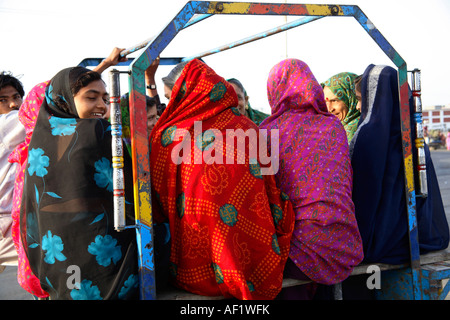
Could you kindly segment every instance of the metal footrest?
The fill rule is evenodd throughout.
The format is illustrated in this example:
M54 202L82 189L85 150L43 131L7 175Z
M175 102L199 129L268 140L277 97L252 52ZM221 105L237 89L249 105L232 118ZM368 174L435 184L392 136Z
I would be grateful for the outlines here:
M444 300L450 292L450 280L450 260L421 265L420 272L421 294L421 300ZM414 298L411 271L410 267L397 270L391 270L382 272L381 279L381 289L377 293L377 298L383 300L413 300Z
M450 289L450 281L447 280L450 279L450 260L431 264L422 267L422 287L424 292L427 292L431 300L444 300L449 293Z

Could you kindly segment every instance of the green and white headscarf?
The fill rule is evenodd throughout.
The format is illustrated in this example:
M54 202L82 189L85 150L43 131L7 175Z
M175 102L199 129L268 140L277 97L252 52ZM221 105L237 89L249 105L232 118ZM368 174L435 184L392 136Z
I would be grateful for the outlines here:
M357 129L358 124L360 116L360 111L357 110L356 107L358 103L355 92L355 86L354 82L357 75L353 73L346 72L342 72L333 76L327 80L323 84L322 82L322 87L328 86L335 96L342 101L348 106L348 112L345 118L341 121L346 131L349 145L351 140Z

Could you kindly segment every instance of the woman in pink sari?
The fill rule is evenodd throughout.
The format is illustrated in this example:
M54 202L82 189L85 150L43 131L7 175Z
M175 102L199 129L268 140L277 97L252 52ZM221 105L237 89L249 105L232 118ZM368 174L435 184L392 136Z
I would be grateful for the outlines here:
M19 120L24 125L26 133L25 141L17 147L8 158L9 162L18 162L13 200L13 206L11 214L13 220L12 231L12 235L15 246L18 253L18 267L17 276L18 282L23 289L35 296L39 298L45 298L50 295L41 288L39 280L32 272L21 241L19 226L20 224L19 220L25 169L27 162L28 148L36 121L45 93L45 89L49 81L36 85L28 94L19 111Z
M272 114L260 124L260 129L279 130L279 170L276 176L277 186L290 197L296 216L296 222L288 262L285 269L285 276L290 278L309 279L316 283L328 285L342 282L363 259L362 243L354 213L354 205L352 201L352 172L346 135L344 128L337 118L328 112L322 89L307 65L302 61L294 59L287 59L274 66L270 72L267 84L267 92ZM309 291L295 298L311 299L315 287L310 285ZM292 294L283 298L292 298Z

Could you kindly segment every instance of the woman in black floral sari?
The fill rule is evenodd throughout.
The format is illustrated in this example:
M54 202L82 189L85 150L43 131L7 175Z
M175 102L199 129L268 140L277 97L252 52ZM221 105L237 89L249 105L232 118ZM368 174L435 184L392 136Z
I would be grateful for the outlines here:
M51 299L138 299L138 281L136 239L134 230L130 229L120 232L114 231L111 139L110 123L102 118L106 112L109 98L104 83L98 73L79 67L63 69L52 80L46 90L46 96L40 110L30 144L21 209L21 232L24 245L33 273L39 278L42 288L49 293ZM126 151L124 157L125 191L132 191L130 161ZM133 219L132 195L125 195L127 219Z

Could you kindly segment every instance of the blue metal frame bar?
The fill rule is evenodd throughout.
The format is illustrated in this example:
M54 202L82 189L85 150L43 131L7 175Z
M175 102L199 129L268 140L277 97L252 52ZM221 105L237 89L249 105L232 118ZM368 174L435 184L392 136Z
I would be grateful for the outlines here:
M294 21L272 29L257 34L231 43L226 45L221 46L189 57L184 58L183 61L188 61L200 58L224 51L258 40L263 39L268 37L294 28L308 23L320 19L324 17L318 17L312 16L310 17L303 17Z
M150 42L154 40L154 36L138 44L124 50L119 56L124 57L147 46ZM85 58L77 65L83 67L95 66L99 65L104 58ZM195 16L182 28L185 29L191 26L212 16L212 14L202 14L195 17ZM160 58L160 65L175 65L181 62L183 58ZM129 57L127 61L118 63L117 66L129 66L135 58Z
M99 65L104 58L86 58L81 61L78 65L78 66L87 67L91 67ZM175 65L183 61L183 58L179 57L163 57L161 58L160 59L160 65ZM127 61L118 63L116 66L129 66L134 60L134 58L130 57L129 57Z
M86 58L77 64L79 65L77 66L84 67L94 67L100 64L104 59L105 58ZM119 62L116 66L129 66L129 65L132 61L135 58L130 58L132 57L128 58L128 61L123 62Z
M141 49L145 47L151 42L155 40L155 36L140 43L121 52L121 56L123 57L128 55L129 54ZM183 30L184 29L210 17L212 15L210 14L204 14L197 17L193 17L190 21L183 26Z
M184 27L184 29L195 24L208 18L212 16L212 14L203 14L196 17L194 16Z

